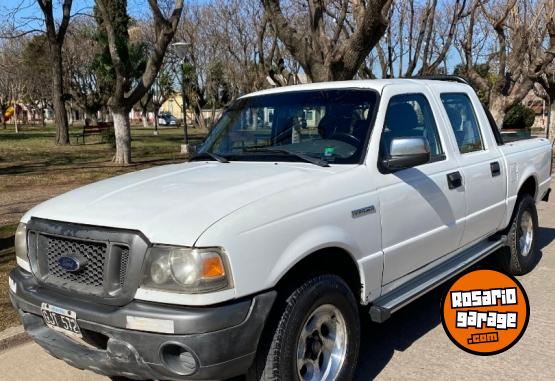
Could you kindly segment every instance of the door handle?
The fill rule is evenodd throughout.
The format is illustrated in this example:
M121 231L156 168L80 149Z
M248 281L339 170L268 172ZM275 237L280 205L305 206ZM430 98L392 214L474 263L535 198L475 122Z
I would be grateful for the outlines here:
M459 171L447 174L447 180L449 188L450 189L454 189L458 188L462 186L462 177Z
M500 165L499 162L493 162L491 163L490 164L491 171L492 177L494 177L499 176L501 173Z

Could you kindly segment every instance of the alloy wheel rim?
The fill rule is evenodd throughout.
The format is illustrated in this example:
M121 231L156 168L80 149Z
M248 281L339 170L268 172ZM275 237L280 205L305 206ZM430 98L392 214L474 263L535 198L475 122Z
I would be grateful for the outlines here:
M333 380L337 378L343 366L346 356L348 339L347 338L347 328L344 317L336 307L329 304L320 306L314 310L305 322L298 339L297 346L297 372L299 380L308 381Z
M530 253L532 245L533 239L533 220L531 215L529 211L524 211L521 217L520 224L520 233L519 242L520 252L522 256L526 257Z

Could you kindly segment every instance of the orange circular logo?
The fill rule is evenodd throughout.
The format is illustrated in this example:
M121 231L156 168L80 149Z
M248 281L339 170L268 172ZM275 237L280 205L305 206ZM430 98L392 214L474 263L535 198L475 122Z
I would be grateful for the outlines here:
M445 295L442 304L443 327L451 340L459 347L467 352L479 355L494 355L507 350L517 343L524 333L528 323L530 311L528 299L523 287L514 277L492 270L477 270L465 274L456 280Z

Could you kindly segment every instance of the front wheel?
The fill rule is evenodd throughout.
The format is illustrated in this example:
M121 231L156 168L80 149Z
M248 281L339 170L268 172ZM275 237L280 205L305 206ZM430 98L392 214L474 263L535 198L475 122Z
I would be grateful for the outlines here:
M499 261L501 268L507 273L513 275L522 275L531 271L535 266L539 260L539 251L537 247L538 216L534 199L529 195L524 195L519 201L516 206L516 210L507 235L508 245L500 254Z
M261 346L254 364L249 375L249 379L258 381L283 380L314 381L327 380L352 380L358 357L360 341L360 325L357 302L351 290L342 278L335 275L328 274L314 277L305 282L288 295L277 307L276 316L277 323L270 323L268 331L262 339Z

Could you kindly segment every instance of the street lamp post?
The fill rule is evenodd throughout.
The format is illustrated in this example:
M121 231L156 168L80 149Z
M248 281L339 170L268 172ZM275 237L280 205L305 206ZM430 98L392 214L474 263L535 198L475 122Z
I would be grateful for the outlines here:
M176 54L181 60L181 81L182 103L183 122L184 128L184 140L181 146L181 153L187 154L191 151L189 143L187 124L187 105L185 93L186 91L185 64L187 63L188 51L191 44L186 42L177 42L172 44Z

